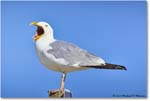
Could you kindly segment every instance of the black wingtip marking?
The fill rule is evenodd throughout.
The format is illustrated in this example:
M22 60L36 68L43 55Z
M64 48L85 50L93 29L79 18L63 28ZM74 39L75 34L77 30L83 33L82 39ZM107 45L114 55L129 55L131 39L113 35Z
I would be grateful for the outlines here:
M119 70L126 70L128 69L124 66L118 65L107 63L104 64L106 65L93 65L89 66L91 65L85 66L82 67L89 67L99 69L106 69Z

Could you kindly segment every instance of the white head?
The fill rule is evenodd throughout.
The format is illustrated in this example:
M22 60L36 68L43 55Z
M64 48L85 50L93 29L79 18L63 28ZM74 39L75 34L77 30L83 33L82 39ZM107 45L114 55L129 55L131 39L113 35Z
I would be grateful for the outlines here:
M44 22L32 22L31 25L37 26L37 28L36 32L34 36L34 40L36 41L43 38L49 37L49 41L51 39L53 39L53 29L52 28L48 23Z

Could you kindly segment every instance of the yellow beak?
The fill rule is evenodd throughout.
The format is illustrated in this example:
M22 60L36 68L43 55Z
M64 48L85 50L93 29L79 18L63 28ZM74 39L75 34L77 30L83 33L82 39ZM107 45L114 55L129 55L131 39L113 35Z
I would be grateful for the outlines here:
M37 32L36 33L33 37L34 42L35 41L39 39L42 35L38 35ZM37 22L31 22L30 25L34 25L35 26L40 27L40 24L39 26Z
M37 22L31 22L30 25L39 26Z

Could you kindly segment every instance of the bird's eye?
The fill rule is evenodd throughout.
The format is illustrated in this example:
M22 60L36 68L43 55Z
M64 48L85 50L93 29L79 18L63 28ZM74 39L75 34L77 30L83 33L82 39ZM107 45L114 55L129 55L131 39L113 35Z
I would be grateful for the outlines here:
M45 25L45 27L48 27L48 25Z

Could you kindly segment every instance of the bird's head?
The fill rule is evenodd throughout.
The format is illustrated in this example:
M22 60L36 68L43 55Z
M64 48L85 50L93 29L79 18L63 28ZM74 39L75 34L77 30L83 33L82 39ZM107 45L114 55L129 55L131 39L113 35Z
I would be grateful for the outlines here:
M43 37L53 33L53 31L51 27L48 23L44 22L31 22L30 26L31 25L33 25L37 27L37 29L33 38L35 41Z

